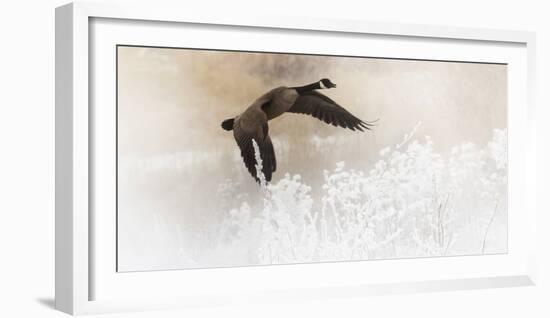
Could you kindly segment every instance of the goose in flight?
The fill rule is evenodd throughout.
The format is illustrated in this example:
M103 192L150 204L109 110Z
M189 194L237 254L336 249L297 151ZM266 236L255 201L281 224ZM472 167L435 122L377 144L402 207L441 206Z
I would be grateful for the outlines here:
M330 98L316 91L320 89L328 89L336 87L329 79L325 78L311 84L299 87L279 87L271 90L257 99L242 113L236 117L224 120L221 125L223 129L229 131L233 130L234 137L240 149L245 166L253 177L259 182L255 167L256 163L253 140L257 143L263 164L262 171L267 182L271 181L272 175L277 166L274 149L268 131L268 121L280 116L286 112L310 115L326 123L339 127L362 131L371 129L372 122L365 122L353 115Z

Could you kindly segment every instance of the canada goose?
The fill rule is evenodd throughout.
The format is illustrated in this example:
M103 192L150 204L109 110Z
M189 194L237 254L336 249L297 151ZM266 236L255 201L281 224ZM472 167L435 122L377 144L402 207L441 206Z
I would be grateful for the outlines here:
M276 159L272 143L268 133L268 121L288 112L310 115L328 124L360 131L364 129L370 130L371 123L363 121L353 115L330 98L316 91L318 89L328 89L336 87L329 79L325 78L311 84L299 87L278 87L261 96L241 114L233 118L224 120L221 125L223 129L229 131L233 130L234 137L240 149L244 163L251 175L259 182L255 169L256 162L252 139L257 143L263 164L262 171L267 182L271 181L272 174L276 169Z

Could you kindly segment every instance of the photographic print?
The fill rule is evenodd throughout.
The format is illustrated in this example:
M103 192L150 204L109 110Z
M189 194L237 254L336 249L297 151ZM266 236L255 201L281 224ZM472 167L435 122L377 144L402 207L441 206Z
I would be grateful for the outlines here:
M117 55L117 271L136 271L390 259L495 254L507 253L508 222L507 157L507 64L298 54L132 46L118 45Z

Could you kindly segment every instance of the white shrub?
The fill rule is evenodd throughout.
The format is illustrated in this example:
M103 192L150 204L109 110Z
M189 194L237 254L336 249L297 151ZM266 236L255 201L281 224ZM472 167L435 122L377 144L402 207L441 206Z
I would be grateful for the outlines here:
M263 198L254 208L242 201L238 208L231 209L221 227L217 247L204 253L220 253L231 256L232 262L240 265L293 263L321 261L357 260L470 254L485 253L489 246L490 229L498 212L506 214L506 130L495 130L491 141L483 149L471 143L463 143L453 147L446 158L436 152L431 138L414 139L418 124L397 146L383 148L379 153L380 158L370 170L362 171L346 168L345 162L338 162L333 171L324 171L324 186L314 191L322 191L320 204L315 208L310 187L303 183L299 175L291 176L287 174L275 184L267 184L261 171L262 165L257 144L252 143L256 151L257 171ZM493 237L492 242L496 244L497 238Z

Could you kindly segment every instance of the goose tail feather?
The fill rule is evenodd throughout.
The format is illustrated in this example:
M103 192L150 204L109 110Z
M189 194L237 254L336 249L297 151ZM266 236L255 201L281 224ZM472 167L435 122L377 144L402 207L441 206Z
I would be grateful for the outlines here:
M229 131L233 130L234 122L234 118L230 118L232 119L227 119L223 121L221 125L224 130Z

